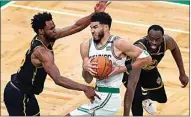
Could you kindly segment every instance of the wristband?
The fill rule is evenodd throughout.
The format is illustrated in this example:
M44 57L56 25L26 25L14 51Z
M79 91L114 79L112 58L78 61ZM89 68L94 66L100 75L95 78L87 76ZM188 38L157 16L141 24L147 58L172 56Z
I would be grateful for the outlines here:
M131 63L125 62L125 66L126 66L128 74L132 69L132 67Z
M143 52L136 58L141 58L139 59L149 57L151 55L145 50L141 51Z

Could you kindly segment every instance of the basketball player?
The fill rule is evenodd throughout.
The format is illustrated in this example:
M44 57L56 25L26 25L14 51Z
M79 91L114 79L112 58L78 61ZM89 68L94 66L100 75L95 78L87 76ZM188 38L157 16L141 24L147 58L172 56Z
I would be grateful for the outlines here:
M99 1L94 8L95 12L88 16L84 17L80 19L74 24L68 27L60 29L56 29L50 13L45 12L36 14L33 18L31 23L33 28L37 35L33 39L31 43L30 47L26 53L25 58L20 68L16 73L11 75L11 80L6 86L4 90L4 101L7 109L10 116L27 116L40 115L39 105L34 95L40 94L43 90L45 81L47 74L51 77L56 84L65 88L84 92L87 98L93 100L96 95L93 87L90 87L73 81L61 75L57 67L54 62L54 59L52 47L55 41L60 38L77 33L85 28L90 24L91 20L91 16L97 12L103 12L108 5L107 1Z
M143 49L148 51L152 58L152 62L141 69L132 70L131 76L132 75L137 75L134 79L130 78L128 74L126 73L124 74L123 81L124 84L127 89L125 97L125 101L124 114L126 116L130 115L129 114L131 103L132 101L132 112L133 116L143 116L143 107L148 113L153 114L157 113L156 112L156 108L153 104L151 100L156 101L160 103L165 103L167 102L167 98L163 82L160 74L157 68L158 63L160 62L164 55L166 51L166 50L170 50L178 67L180 76L179 75L179 79L182 85L183 85L182 88L186 87L188 83L188 77L185 72L185 71L181 54L178 46L174 40L173 38L168 35L164 34L164 31L162 27L158 25L153 25L149 27L148 31L148 35L139 40L135 42L135 45ZM130 62L131 64L131 59L127 59L126 63ZM140 77L139 79L139 75L140 73ZM137 88L136 86L137 83ZM135 95L134 93L135 90Z
M115 64L112 72L108 77L108 78L102 80L96 79L96 88L98 91L97 93L101 99L95 98L95 100L81 106L67 115L73 115L71 116L78 115L113 115L117 111L119 110L121 105L120 92L120 86L122 83L123 74L124 70L130 70L133 68L138 68L142 66L143 65L148 64L151 60L151 58L149 54L141 49L135 46L128 41L120 38L121 37L115 36L110 34L110 31L112 20L110 15L104 12L100 12L93 15L91 19L91 23L90 25L92 36L93 38L86 42L83 42L80 47L80 51L83 61L83 68L82 75L86 82L90 84L93 79L93 75L94 77L96 73L92 68L97 68L96 63L90 63L91 59L95 57L100 56L104 56L111 60L114 64ZM126 66L124 65L125 59L127 55L135 58L137 60L132 64L130 64Z

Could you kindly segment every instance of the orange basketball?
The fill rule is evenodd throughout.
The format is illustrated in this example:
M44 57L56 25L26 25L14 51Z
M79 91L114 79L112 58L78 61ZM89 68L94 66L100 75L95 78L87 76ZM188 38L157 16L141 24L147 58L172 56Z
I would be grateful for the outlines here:
M93 69L97 72L96 77L96 78L100 79L104 79L108 77L107 76L111 73L112 69L112 61L103 56L98 56L100 57L96 57L91 60L91 62L97 62L98 64L98 68L97 69Z

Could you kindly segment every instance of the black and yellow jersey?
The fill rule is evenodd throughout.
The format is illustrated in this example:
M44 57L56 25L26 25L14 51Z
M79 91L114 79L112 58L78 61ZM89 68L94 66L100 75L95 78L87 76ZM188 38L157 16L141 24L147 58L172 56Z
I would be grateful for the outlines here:
M156 68L156 67L163 57L165 53L166 49L166 41L164 37L164 40L159 47L158 51L155 53L151 53L148 48L149 47L148 43L149 43L147 39L144 37L144 38L139 40L134 43L135 45L138 44L142 45L146 51L149 51L147 52L151 55L152 59L152 62L151 63L147 65L142 68L144 70L151 70L155 68Z
M143 70L147 70L145 71L150 70L151 70L157 67L158 63L160 62L164 55L166 50L166 41L164 37L164 40L161 44L157 52L155 53L151 53L148 48L149 47L148 42L148 41L145 37L142 39L140 39L135 42L134 45L139 44L143 46L146 51L150 54L152 58L152 62L150 64L146 65L141 69ZM133 60L129 57L128 56L126 62L130 63L130 62Z
M52 52L53 55L53 52L51 44L48 45L48 47L45 46L42 41L38 40L36 35L32 41L31 40L30 50L29 48L25 55L25 59L22 62L22 64L20 68L17 72L16 74L16 78L12 81L15 86L25 93L30 94L39 94L43 91L45 79L46 79L47 74L43 67L41 66L34 66L31 61L31 56L36 47L41 46L45 47L46 48Z

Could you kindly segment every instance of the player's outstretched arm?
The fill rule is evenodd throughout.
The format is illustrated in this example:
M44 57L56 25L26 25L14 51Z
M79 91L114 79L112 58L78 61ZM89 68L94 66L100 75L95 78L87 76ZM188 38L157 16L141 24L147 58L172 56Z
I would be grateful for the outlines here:
M79 32L84 29L90 24L92 15L96 12L104 12L106 8L111 2L105 1L99 1L94 8L94 12L89 15L82 18L78 20L74 24L69 26L62 29L56 29L56 37L57 39L70 35L74 34L78 32Z
M123 52L128 56L129 56L135 60L136 61L132 63L130 67L133 68L140 68L149 63L153 60L152 59L148 52L134 45L128 41L123 39L118 39L120 40L116 40L114 44L116 48L117 48Z
M33 53L34 58L35 58L41 62L43 67L48 74L54 81L56 84L61 86L65 88L71 89L73 90L84 91L85 95L91 100L95 98L93 97L98 95L95 94L94 88L92 87L87 86L76 82L71 80L70 79L60 75L59 69L57 67L54 62L54 59L52 53L44 48L45 47L38 47Z
M134 45L128 41L127 40L119 39L114 42L114 46L118 49L120 50L128 56L132 58L133 58L133 63L132 63L125 64L125 66L117 66L113 65L113 69L111 73L108 75L111 76L116 75L116 74L124 72L128 72L128 73L134 68L141 68L145 65L149 64L152 60L152 59L148 52L147 51L142 49L143 48L138 46L138 47Z
M113 65L113 69L111 73L108 75L111 76L124 72L128 72L128 73L134 68L141 68L145 65L150 63L152 60L152 59L148 52L144 50L139 47L137 47L126 40L120 39L115 41L114 42L114 46L118 49L124 53L128 56L132 58L134 62L132 63L125 64L125 66L119 66Z
M124 111L123 115L125 116L129 116L130 109L134 98L134 94L136 89L137 83L138 82L141 71L141 68L134 68L129 74L128 79L128 83L126 87L127 87L126 90L124 97ZM125 76L127 76L126 74Z
M188 83L188 76L186 75L184 67L181 53L179 48L177 44L172 37L168 36L169 35L164 35L164 36L166 40L166 48L170 50L177 65L179 70L180 75L179 78L183 86L182 87L182 88L186 87L186 86Z

